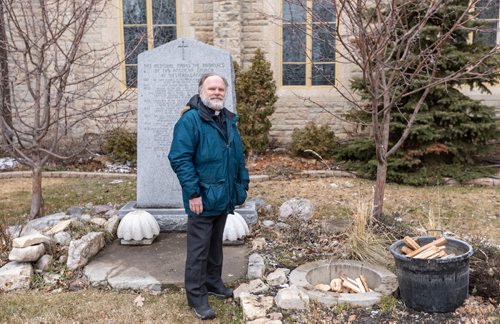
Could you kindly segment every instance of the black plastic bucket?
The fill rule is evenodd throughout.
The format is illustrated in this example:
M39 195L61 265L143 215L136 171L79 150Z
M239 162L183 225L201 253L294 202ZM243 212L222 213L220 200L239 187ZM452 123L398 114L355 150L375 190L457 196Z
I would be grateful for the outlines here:
M469 259L473 252L472 246L465 242L447 237L446 252L449 254L455 254L454 257L443 259L418 259L407 257L401 252L401 248L406 245L401 239L391 245L390 250L395 259L396 267L396 274L398 279L400 294L402 299L407 306L419 311L423 311L431 313L436 312L452 312L463 303L468 296L469 276ZM436 239L430 235L416 238L420 246L427 244Z

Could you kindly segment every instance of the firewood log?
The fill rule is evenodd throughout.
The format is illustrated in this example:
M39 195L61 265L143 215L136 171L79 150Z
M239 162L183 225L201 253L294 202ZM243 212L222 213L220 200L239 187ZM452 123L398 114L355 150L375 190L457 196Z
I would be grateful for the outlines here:
M446 238L442 237L442 238L433 241L423 246L412 252L407 255L409 257L413 257L426 250L432 247L438 247L446 244L447 242Z
M416 250L420 248L420 245L414 240L411 237L407 236L405 237L404 237L403 241L407 246L413 250Z

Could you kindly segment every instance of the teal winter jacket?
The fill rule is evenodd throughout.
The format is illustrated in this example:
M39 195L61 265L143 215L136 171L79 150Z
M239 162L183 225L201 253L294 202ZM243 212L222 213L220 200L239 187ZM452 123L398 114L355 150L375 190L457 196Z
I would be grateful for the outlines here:
M168 157L172 168L177 175L182 188L183 202L186 213L190 216L196 215L189 209L189 199L201 196L203 205L201 216L213 216L225 213L233 213L236 206L244 203L247 195L249 180L249 175L245 166L243 145L236 126L238 116L224 108L224 113L226 117L227 135L221 130L209 114L196 94L188 103L188 110L183 114L175 125L173 139Z

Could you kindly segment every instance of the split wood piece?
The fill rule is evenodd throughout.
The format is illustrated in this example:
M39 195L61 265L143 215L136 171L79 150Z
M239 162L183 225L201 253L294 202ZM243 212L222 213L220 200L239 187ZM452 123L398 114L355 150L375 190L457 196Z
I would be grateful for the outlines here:
M357 286L357 282L354 280L350 278L343 274L343 275L340 276L340 277L343 281L347 281L351 283L352 285Z
M442 237L442 238L433 241L423 246L412 252L407 255L409 257L413 257L426 250L432 247L438 247L446 244L447 242L446 238Z
M420 248L420 245L414 240L411 237L407 236L405 237L404 237L403 241L407 246L413 250L416 250Z
M343 286L344 287L356 293L360 293L360 290L358 286L353 284L350 282L346 280L343 280L342 284Z
M429 259L444 258L448 255L447 254L444 250L440 250L442 251L438 251L440 252L435 255L430 257L429 258Z
M406 246L403 246L401 250L403 253L404 254L406 255L414 251L413 250L413 249L410 248Z
M360 279L362 283L364 288L366 291L367 292L371 291L371 290L368 285L364 276L362 275L360 275L359 278Z
M336 279L332 279L330 283L331 290L335 292L341 292L342 290L342 279L338 278L334 278Z
M354 280L357 282L357 286L359 287L361 293L365 293L369 291L367 290L366 290L360 278L359 277Z
M428 259L438 254L445 249L445 246L435 247L437 246L433 246L429 248L414 256L414 258L423 259Z

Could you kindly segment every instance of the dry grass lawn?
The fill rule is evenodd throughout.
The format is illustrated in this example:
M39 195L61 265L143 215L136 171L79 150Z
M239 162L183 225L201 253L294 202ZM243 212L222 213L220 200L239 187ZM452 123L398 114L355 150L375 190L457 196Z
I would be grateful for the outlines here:
M0 293L0 322L15 323L23 322L36 323L86 322L127 323L153 322L174 323L197 323L195 318L187 307L183 292L176 290L167 290L157 297L144 292L86 289L78 292L61 292L35 291L8 293ZM386 189L385 212L401 219L415 228L426 229L431 214L441 225L443 230L450 231L461 237L472 235L486 238L500 245L500 190L488 187L456 186L419 188L389 184ZM316 207L315 220L327 217L350 218L361 200L369 202L374 182L360 179L336 178L305 178L288 180L275 180L251 184L250 198L260 196L277 209L283 202L294 197L303 197L312 200ZM135 198L135 181L125 180L119 184L112 184L110 179L44 179L44 196L48 212L64 211L70 206L83 206L90 201L94 204L108 203L122 204ZM22 217L28 210L30 201L30 179L2 179L0 185L0 223L11 224ZM232 323L241 323L241 308L235 304L225 304L218 300L210 299L219 314L219 319L211 322ZM141 308L133 302L140 293L145 299L144 304Z

